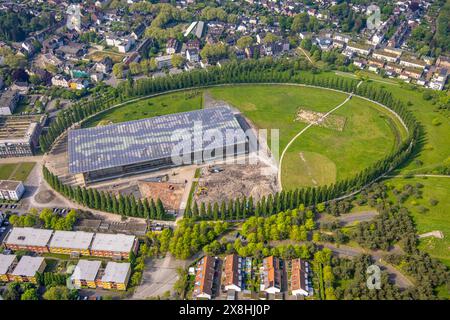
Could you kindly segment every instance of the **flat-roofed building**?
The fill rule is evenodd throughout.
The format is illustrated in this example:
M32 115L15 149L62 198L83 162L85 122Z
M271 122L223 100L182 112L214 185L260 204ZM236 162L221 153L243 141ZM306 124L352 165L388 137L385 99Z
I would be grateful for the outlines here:
M79 260L77 266L76 266L72 275L71 280L74 286L79 289L82 288L96 288L98 281L98 276L100 269L101 265L101 261Z
M290 288L293 295L298 295L309 296L309 288L308 277L309 269L308 262L301 259L295 259L291 261L291 269Z
M39 271L39 273L43 273L45 269L46 265L45 261L43 257L37 257L23 256L18 263L14 270L10 273L8 277L10 281L23 282L28 282L36 284L37 282L36 275Z
M108 262L106 267L101 278L101 284L103 289L126 290L128 282L130 277L131 271L131 267L130 263L126 263Z
M90 255L89 249L93 239L94 233L79 231L55 231L49 245L49 251L53 253L64 254L69 254Z
M49 242L53 232L53 230L31 228L27 227L23 228L14 227L9 233L4 241L4 244L7 249L16 250L26 250L40 253L44 253L49 252L48 247Z
M282 280L282 272L280 264L280 259L274 256L270 256L263 259L263 265L261 268L261 279L260 290L269 293L276 293L281 292Z
M16 255L10 255L0 254L0 282L8 282L9 280L8 275L12 272L14 268L17 263L17 259Z
M242 258L235 254L231 254L224 258L223 266L222 281L222 285L225 290L234 290L240 292L242 289L243 276L242 267Z
M111 179L133 174L157 170L164 168L210 161L227 157L231 157L248 152L248 138L234 114L226 105L217 107L167 115L97 127L68 131L69 172L73 174L86 183ZM215 137L214 144L204 139L198 139L198 131L210 133Z
M13 200L15 201L20 200L25 191L25 187L21 181L7 180L0 180L0 199Z
M213 295L212 289L214 280L215 269L216 263L216 259L211 256L205 256L197 262L195 281L194 284L193 297L197 299L211 299Z
M12 90L8 90L1 94L0 95L0 115L9 115L13 114L14 110L15 110L20 98L18 91Z
M37 147L40 133L47 117L39 115L39 116L34 115L32 116L18 116L0 117L0 158L15 157L33 156Z
M135 236L122 234L109 234L97 233L94 237L91 247L90 251L92 256L110 257L114 258L123 259L128 259L131 251L136 254L138 249L138 240Z

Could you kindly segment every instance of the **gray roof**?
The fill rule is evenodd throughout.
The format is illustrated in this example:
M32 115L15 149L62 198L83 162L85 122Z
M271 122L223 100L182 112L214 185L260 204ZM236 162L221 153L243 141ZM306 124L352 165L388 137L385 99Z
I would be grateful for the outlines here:
M44 262L44 258L43 257L39 257L23 256L18 263L14 270L11 274L17 276L23 276L32 277L36 275L36 272L38 272Z
M135 241L136 237L131 235L119 234L111 234L97 233L95 236L91 246L91 250L96 251L108 251L120 253L124 252L129 253L133 248Z
M61 248L72 249L87 250L91 244L94 234L94 233L79 231L55 231L49 246L51 248Z
M104 274L101 280L104 282L125 283L127 281L127 277L130 269L130 263L126 263L108 262L108 263L104 271Z
M14 227L11 231L7 238L4 242L10 245L29 246L38 246L42 247L47 245L52 235L53 230L43 229L39 229L26 227L24 228Z
M79 260L79 261L71 277L72 280L80 280L93 281L95 280L99 270L101 266L101 261L100 261Z
M10 255L0 254L0 275L2 275L7 274L9 269L16 259L16 255Z
M190 138L194 131L194 122L201 122L203 132L213 129L218 130L223 136L223 145L227 146L226 133L235 130L237 137L233 144L245 142L245 134L230 109L224 106L161 116L97 127L69 131L68 147L69 155L69 171L73 174L121 166L171 157L174 147L183 139ZM209 145L210 141L204 141L200 149L192 145L192 151L200 151ZM173 135L176 130L185 130L178 135Z

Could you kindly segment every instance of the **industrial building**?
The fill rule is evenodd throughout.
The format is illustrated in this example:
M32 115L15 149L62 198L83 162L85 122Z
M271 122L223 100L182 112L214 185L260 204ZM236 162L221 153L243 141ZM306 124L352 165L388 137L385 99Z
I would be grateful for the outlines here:
M0 117L0 158L17 157L33 156L38 145L39 136L47 117L45 115L41 116L32 115L34 116L18 116Z
M173 156L184 159L181 164L191 164L195 161L200 162L208 161L227 156L234 156L248 152L248 139L238 121L228 107L224 106L173 114L97 127L69 131L68 142L69 164L69 172L78 176L78 178L86 183L103 180L180 165L180 163L174 163ZM221 134L223 141L208 138L202 139L207 132ZM188 145L180 149L180 144L187 141ZM201 128L197 128L194 124L201 124ZM195 141L200 143L194 143L194 133Z

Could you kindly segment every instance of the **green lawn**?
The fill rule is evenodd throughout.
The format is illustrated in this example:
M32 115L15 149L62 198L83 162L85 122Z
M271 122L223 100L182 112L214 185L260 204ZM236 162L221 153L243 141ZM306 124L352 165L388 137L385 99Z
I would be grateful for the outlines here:
M296 113L299 108L322 112L326 112L340 104L347 98L347 94L323 89L303 87L276 85L247 85L232 87L226 86L209 89L208 90L215 99L224 100L236 107L259 128L266 129L280 129L280 153L291 138L307 125L294 120Z
M135 120L169 114L189 111L202 108L202 91L185 91L179 93L169 94L160 96L131 103L124 106L112 109L90 119L83 124L83 127L89 127L96 126L101 121L116 123L121 122Z
M429 178L412 178L408 179L400 178L396 178L388 180L389 183L399 188L406 184L414 185L419 182L424 185L423 189L422 199L415 199L411 196L404 204L409 210L416 224L418 234L438 230L444 233L444 239L437 239L432 237L426 238L420 240L420 248L429 253L434 257L439 259L450 267L450 204L449 200L450 178ZM418 210L419 206L425 207L429 210L422 214ZM430 205L429 200L432 199L438 200L438 204L434 206Z
M394 148L396 141L396 136L405 137L406 133L395 121L390 114L371 103L359 98L354 98L335 112L335 114L346 117L347 121L343 131L339 131L313 126L295 141L286 152L285 158L286 164L283 163L282 174L282 181L285 188L293 188L297 186L313 186L332 183L338 180L346 178L356 174L386 155ZM314 157L310 159L300 156L306 152L312 152L323 156L320 158ZM294 167L298 168L296 176L292 174ZM314 170L317 174L309 175L310 170ZM301 169L306 166L311 169L305 171ZM335 165L329 165L330 160Z
M34 168L35 164L35 162L25 162L21 163L14 163L0 164L0 180L12 180L25 181L33 168Z
M404 173L410 172L415 173L419 173L423 172L432 173L434 168L446 162L450 162L450 122L445 114L436 111L436 106L430 101L423 99L423 92L431 89L417 88L413 88L407 84L403 84L399 85L398 82L392 84L373 81L373 86L381 87L392 93L394 97L403 101L412 112L423 127L424 131L424 139L421 149L413 160L406 164L400 171ZM393 81L373 74L371 77L379 81ZM436 118L440 124L434 126L432 122Z

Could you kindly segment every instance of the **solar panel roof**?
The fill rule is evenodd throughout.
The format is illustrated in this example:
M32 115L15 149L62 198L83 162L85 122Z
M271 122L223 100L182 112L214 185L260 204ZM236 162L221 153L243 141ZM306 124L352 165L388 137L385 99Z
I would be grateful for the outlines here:
M234 130L237 134L232 144L245 142L245 134L230 109L225 106L210 108L138 120L91 128L70 130L68 136L69 168L70 173L74 174L127 165L170 157L173 149L182 138L191 137L194 132L194 122L202 124L202 134L211 129L217 129L223 136L223 146L227 146L226 133ZM210 145L210 141L204 141L202 146L191 145L191 152L201 151ZM174 134L176 130L184 130L175 136Z

